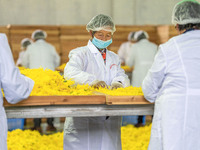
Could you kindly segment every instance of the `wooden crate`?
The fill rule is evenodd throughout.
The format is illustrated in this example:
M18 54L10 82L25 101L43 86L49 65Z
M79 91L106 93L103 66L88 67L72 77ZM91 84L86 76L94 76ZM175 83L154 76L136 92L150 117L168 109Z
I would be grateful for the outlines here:
M178 33L173 25L172 25L170 26L169 27L169 38L171 38L178 35Z
M0 26L0 33L4 33L8 36L6 37L9 38L9 26Z
M51 105L77 105L82 104L80 105L87 104L105 104L106 100L106 96L104 95L91 95L87 96L31 96L27 99L20 102L16 104L9 104L4 98L4 105L5 107L14 106L34 106Z
M106 104L109 105L126 105L141 104L152 104L143 97L145 96L138 96L140 95L134 96L113 96L107 95L106 98Z
M91 38L89 34L86 29L86 28L85 24L84 26L61 26L60 29L61 34L60 39L62 55L61 61L62 63L66 63L68 60L68 55L71 50L75 48L87 45L88 40ZM120 46L123 42L127 41L128 34L132 31L137 31L142 30L146 31L149 35L150 37L150 41L155 42L153 43L159 44L159 41L157 33L156 26L118 26L120 25L116 26L116 31L114 34L113 39L113 43L107 48L110 50L116 53L117 53L118 50Z

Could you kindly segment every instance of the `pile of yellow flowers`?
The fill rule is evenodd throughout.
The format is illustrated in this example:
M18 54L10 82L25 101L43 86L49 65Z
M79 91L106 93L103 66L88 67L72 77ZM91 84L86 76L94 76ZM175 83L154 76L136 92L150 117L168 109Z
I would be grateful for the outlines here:
M150 139L150 137L151 125L146 126L137 128L132 125L129 125L121 127L121 134L122 146L122 150L147 150Z
M37 69L26 69L20 70L21 73L30 78L33 80L34 80L35 84L33 89L31 93L31 96L35 96L40 95L44 96L49 95L92 95L93 91L91 87L88 85L81 85L73 86L75 82L71 80L66 80L60 75L58 71L54 71L46 69L47 70L44 70L41 68Z
M137 95L143 95L142 89L141 87L137 87L129 86L129 87L114 89L115 90L111 90L104 88L102 88L96 89L97 92L107 94L105 95L120 96Z
M51 135L42 135L37 131L25 130L17 129L10 132L8 132L8 136L7 140L8 150L63 150L63 133L59 132Z
M126 71L124 72L132 72L133 68L133 67L126 66L122 66L120 67Z
M51 135L40 135L39 132L35 131L25 130L16 129L11 132L8 132L8 138L7 142L8 146L8 150L62 150L63 148L63 133L59 132ZM138 128L136 128L132 125L129 125L121 127L122 150L147 150L148 144L149 144L150 136L151 125Z
M64 63L58 67L57 68L61 71L62 70L63 72L66 65L66 63Z
M141 87L134 87L130 86L125 88L120 88L112 90L105 88L103 88L95 89L87 84L85 85L79 85L79 84L75 86L75 82L71 80L65 80L59 73L59 71L45 70L41 68L37 69L28 69L20 68L20 72L26 76L30 78L35 81L35 84L33 89L31 93L31 96L38 96L57 95L94 95L95 92L102 93L108 95L118 96L133 95L143 95L143 93Z

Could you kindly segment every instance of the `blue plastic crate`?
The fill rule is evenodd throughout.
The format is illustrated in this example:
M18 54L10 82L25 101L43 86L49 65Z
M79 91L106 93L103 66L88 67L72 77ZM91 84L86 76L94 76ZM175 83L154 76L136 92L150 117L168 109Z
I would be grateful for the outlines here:
M129 124L133 124L134 125L138 123L138 116L123 116L122 119L122 126L125 126ZM143 125L145 125L146 121L146 116L143 116Z
M24 127L24 123L25 119L24 118L21 118L17 119L7 119L8 129L10 131L17 129L23 129Z

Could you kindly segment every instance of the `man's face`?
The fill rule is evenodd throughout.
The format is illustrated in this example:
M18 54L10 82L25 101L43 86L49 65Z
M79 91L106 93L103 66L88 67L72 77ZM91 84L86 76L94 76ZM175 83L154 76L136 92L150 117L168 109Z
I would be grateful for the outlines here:
M108 31L102 30L95 32L94 36L98 39L104 41L110 40L112 37L112 33Z

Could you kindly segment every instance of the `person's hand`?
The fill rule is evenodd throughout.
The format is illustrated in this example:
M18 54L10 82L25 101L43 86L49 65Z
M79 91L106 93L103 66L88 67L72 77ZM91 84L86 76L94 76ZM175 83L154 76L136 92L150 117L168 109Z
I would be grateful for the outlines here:
M116 82L112 83L110 89L111 87L111 90L123 87L123 85L119 82Z
M91 86L93 86L93 87L98 89L100 87L106 88L104 87L108 88L107 84L103 81L96 80L92 82Z

